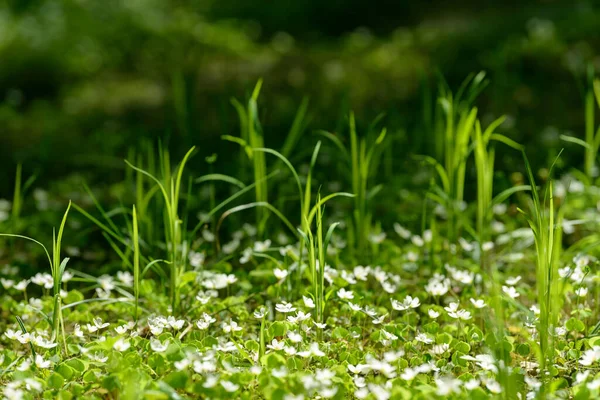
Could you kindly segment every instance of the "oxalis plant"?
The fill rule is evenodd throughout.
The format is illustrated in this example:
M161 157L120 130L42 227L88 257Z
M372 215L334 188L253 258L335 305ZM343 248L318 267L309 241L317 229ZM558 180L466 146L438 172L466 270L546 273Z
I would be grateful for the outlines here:
M45 245L33 238L18 234L0 233L1 236L25 239L34 242L42 247L47 257L50 266L53 283L53 308L52 315L46 318L51 328L51 341L55 343L59 341L60 332L62 328L65 352L68 353L64 332L64 323L62 317L60 290L63 275L67 265L69 258L61 259L61 246L63 234L69 211L72 206L70 201L64 214L57 234L54 229L53 233L52 252L50 253ZM25 327L22 321L18 320L21 329L25 331ZM33 346L31 346L33 352Z

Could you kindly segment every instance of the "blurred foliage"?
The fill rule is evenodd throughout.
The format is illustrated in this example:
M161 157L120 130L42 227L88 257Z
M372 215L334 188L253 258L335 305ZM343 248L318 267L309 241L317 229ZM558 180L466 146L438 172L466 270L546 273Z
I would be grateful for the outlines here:
M353 109L364 126L381 112L387 113L385 122L394 138L393 157L400 159L410 151L426 151L428 118L426 103L435 97L436 81L441 74L454 88L470 72L486 69L492 82L478 102L486 121L508 113L507 134L533 148L542 144L550 149L560 146L558 135L567 131L583 136L583 72L589 63L600 69L599 47L600 6L592 0L484 1L385 1L376 4L364 1L242 2L235 0L105 0L11 0L0 3L0 197L11 192L15 163L22 162L27 175L36 170L42 180L71 171L101 171L104 180L114 172L121 178L127 149L146 138L162 138L177 152L196 144L205 155L231 148L218 139L221 134L234 134L238 128L230 97L244 98L260 76L266 80L260 105L267 146L279 146L304 95L310 96L311 129L343 130L348 109ZM540 164L550 155L536 151ZM220 157L221 165L230 163L227 157ZM303 140L314 143L311 136Z

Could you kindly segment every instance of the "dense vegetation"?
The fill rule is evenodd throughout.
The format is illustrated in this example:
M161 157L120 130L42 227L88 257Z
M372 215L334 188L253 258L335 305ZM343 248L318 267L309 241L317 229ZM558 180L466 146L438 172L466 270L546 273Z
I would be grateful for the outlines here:
M512 11L511 4L474 13L468 0L434 20L418 6L397 4L377 25L369 7L353 0L355 14L311 0L293 7L244 7L231 2L149 0L105 3L36 0L7 2L0 11L0 90L5 93L0 116L6 134L0 138L4 178L0 185L0 391L6 399L147 399L218 398L267 399L358 398L362 399L497 398L509 399L594 398L600 397L599 217L600 80L596 79L598 38L592 34L600 15L592 4L524 2L519 12L493 26L488 23ZM285 25L286 12L320 18ZM330 24L322 23L323 13L347 17Z

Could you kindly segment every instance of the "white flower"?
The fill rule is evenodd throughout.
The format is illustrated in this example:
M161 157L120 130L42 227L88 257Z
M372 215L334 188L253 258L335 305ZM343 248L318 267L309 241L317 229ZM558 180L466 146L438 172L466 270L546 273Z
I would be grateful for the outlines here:
M185 359L179 360L181 361L176 361L173 363L176 369L180 371L188 368L188 367L191 363L189 360L184 358Z
M384 320L387 315L388 314L386 314L379 317L373 319L372 322L373 324L377 325L382 324Z
M44 360L44 359L40 354L36 354L35 361L36 366L41 369L46 369L50 367L51 363L51 361L49 360Z
M132 274L130 272L126 271L118 271L117 273L117 277L124 285L128 287L132 287L133 285L134 278Z
M440 355L448 351L450 347L449 344L445 343L441 343L443 344L437 344L432 347L431 352L432 353L438 355Z
M475 300L474 298L470 298L470 300L474 307L480 309L486 307L486 303L481 299Z
M514 299L520 296L520 295L513 286L504 286L503 284L502 289L502 291L507 295L513 299Z
M477 379L472 379L466 382L465 381L464 388L468 391L470 391L475 389L480 386L480 381Z
M422 247L424 245L424 241L421 237L417 235L413 235L411 238L412 243L416 246L418 247Z
M277 279L281 281L287 277L289 273L288 270L284 269L275 268L273 271L274 274Z
M150 346L153 351L158 352L163 352L167 350L169 344L169 340L168 339L163 343L162 344L160 340L152 338L150 341Z
M575 294L579 297L583 297L587 296L588 292L588 288L586 287L579 287L579 288L575 290Z
M212 375L208 375L205 380L204 384L203 385L204 388L213 388L217 384L219 380L217 376Z
M424 344L429 344L433 343L433 339L432 339L427 335L423 333L420 333L416 335L415 340L417 340L419 342L426 343Z
M54 283L51 275L47 273L37 273L36 275L31 278L31 282L39 286L43 286L45 289L49 289L53 288Z
M325 353L319 349L319 347L318 343L314 342L312 342L308 350L300 352L298 352L298 355L304 358L306 358L312 356L322 357L325 356Z
M458 319L467 320L471 319L471 315L469 311L459 309L459 304L455 302L451 302L448 307L443 308L448 312L448 315L452 318Z
M440 314L436 311L433 309L429 309L428 312L429 317L433 319L434 319L438 318Z
M489 391L494 394L498 394L502 392L502 389L500 385L497 381L493 380L487 380L485 383L486 386Z
M253 316L258 319L262 319L268 312L266 308L264 307L260 307L260 308L254 311Z
M241 328L236 321L231 320L229 324L225 322L222 324L222 328L225 333L236 332L240 331L242 330L242 326Z
M594 346L593 348L585 351L581 357L579 361L580 364L586 366L590 366L600 359L600 346Z
M354 297L354 295L352 291L349 291L343 288L342 288L337 291L337 294L340 299L347 300L352 300Z
M347 367L350 372L356 375L357 374L363 374L368 372L369 368L369 366L364 364L358 364L355 366L351 364L348 364Z
M420 306L420 302L419 298L416 297L414 298L410 296L407 296L401 304L399 301L393 299L391 300L392 308L399 311L403 311L412 308L416 308Z
M271 343L272 344L268 344L266 347L273 350L283 350L285 346L285 342L281 341L281 342L274 338Z
M315 308L315 304L313 300L310 298L306 296L303 296L303 300L305 307L310 308Z
M21 291L25 291L25 290L29 283L29 280L21 280L21 281L17 283L14 287L16 290Z
M506 284L510 286L514 286L515 285L522 279L521 276L515 276L517 277L512 277L505 280Z
M296 311L296 308L290 303L284 301L284 302L276 304L275 309L279 312L284 313L288 313Z
M406 229L401 225L398 223L394 223L393 227L395 232L402 238L407 240L412 236L410 231Z
M125 351L130 348L130 343L122 338L120 338L114 343L113 348L118 351L121 352Z
M269 248L271 244L271 240L266 240L263 242L258 241L254 243L254 248L253 250L258 253L267 251Z
M13 280L2 278L0 278L0 282L4 288L6 290L10 289L14 284L15 282Z
M296 323L305 321L311 318L311 314L308 314L301 311L298 311L296 316L288 316L287 319L289 322Z
M75 324L74 329L74 330L73 334L77 337L79 338L83 338L84 336L84 334L79 324Z
M347 303L351 310L352 310L356 312L360 312L362 309L362 307L360 305L352 303L353 302L349 302Z
M586 385L589 390L596 390L600 388L600 378L587 383L587 385Z
M294 343L298 343L302 342L303 339L301 335L298 333L294 331L289 331L288 330L287 335L292 342Z
M167 324L173 329L178 330L182 329L183 325L185 324L185 320L178 320L173 317L174 316L169 316L167 319Z
M315 321L314 320L314 324L317 328L321 329L325 329L327 325L326 323L319 323Z
M486 242L482 244L482 250L485 252L492 250L494 247L494 243L492 242Z
M440 396L447 396L453 393L459 393L461 385L462 385L462 381L451 377L447 377L445 378L436 378L435 380L437 387L437 394Z
M368 238L371 243L375 244L379 244L383 242L384 239L385 241L386 236L385 232L382 232L378 234L373 233L369 234Z
M221 381L220 383L223 388L228 392L234 392L238 390L240 386L229 381Z
M409 367L404 369L400 376L403 380L410 381L414 379L419 373L418 371L412 368Z

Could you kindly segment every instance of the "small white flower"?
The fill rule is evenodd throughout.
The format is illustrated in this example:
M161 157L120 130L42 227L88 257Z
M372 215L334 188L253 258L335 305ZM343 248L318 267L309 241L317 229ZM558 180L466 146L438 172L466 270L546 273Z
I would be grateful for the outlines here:
M279 280L284 280L288 275L289 274L288 270L284 269L275 268L273 271L275 277Z
M600 346L594 346L593 348L585 351L582 355L580 360L579 361L580 364L584 366L590 366L595 363L600 359Z
M412 368L409 367L404 369L400 376L402 380L410 381L414 379L419 373L418 371Z
M128 348L129 350L130 345L129 341L126 341L122 338L120 338L114 343L113 348L118 351L121 352L126 351Z
M440 396L448 396L453 393L459 393L461 385L462 385L462 381L451 377L447 377L445 378L436 378L435 380L437 387L437 394Z
M406 240L410 239L412 235L410 231L404 228L403 226L398 223L394 223L393 227L395 232L401 237Z
M518 298L520 295L513 286L504 286L504 284L502 287L502 291L507 295L513 299Z
M44 359L40 354L36 354L35 361L36 366L41 369L46 369L50 367L51 365L51 361L49 360L44 360Z
M278 340L274 338L271 343L272 344L267 344L266 348L278 351L279 350L283 350L285 346L285 342L283 341L278 341Z
M150 346L153 351L158 352L163 352L167 350L169 344L169 340L168 339L163 343L162 344L160 340L152 338L150 341Z
M264 307L260 307L260 308L254 311L253 316L258 319L262 319L268 312L266 308Z
M440 314L436 311L433 309L429 309L428 312L429 317L433 319L434 319L438 318Z
M230 323L223 322L222 326L224 333L237 332L242 330L242 326L241 328L236 321L231 320Z
M254 243L254 247L253 250L258 253L267 251L269 248L271 244L271 240L266 240L263 242L258 241Z
M275 309L279 312L284 313L288 313L296 311L296 308L290 303L284 301L284 302L276 304Z
M521 276L515 276L517 277L512 277L505 280L507 281L505 281L507 285L512 286L516 285L522 278Z
M474 298L470 298L470 300L474 307L480 309L486 307L486 302L485 304L484 300L480 299L475 300Z
M354 295L352 291L349 291L343 288L342 288L337 291L337 293L338 297L343 300L352 300L354 297Z
M302 342L303 339L301 335L298 333L294 331L289 331L288 330L287 335L292 342L294 343L298 343Z
M579 287L579 288L575 290L575 294L579 297L586 297L588 293L588 288L586 287Z
M423 333L420 333L415 336L415 340L416 340L419 342L426 343L424 344L429 344L433 343L433 339L432 339L427 335Z
M313 300L310 298L306 296L303 296L303 300L305 307L313 309L314 307L315 309L315 304Z
M392 308L396 310L401 311L407 310L411 308L416 308L420 306L420 302L419 298L416 297L414 298L410 296L406 296L403 302L401 303L398 301L393 299L391 300Z
M191 363L189 360L184 358L185 359L183 359L179 361L175 361L174 364L175 368L180 371L188 368Z
M238 390L240 386L229 381L221 381L220 383L221 385L226 391L231 393L236 391Z

